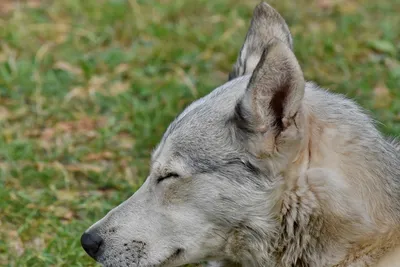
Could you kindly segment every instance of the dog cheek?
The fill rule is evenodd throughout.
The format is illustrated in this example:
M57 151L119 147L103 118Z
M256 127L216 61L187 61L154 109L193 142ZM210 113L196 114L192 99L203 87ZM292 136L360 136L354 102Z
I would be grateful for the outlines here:
M171 183L165 186L163 190L165 191L162 194L162 204L167 206L170 205L177 205L186 203L188 199L192 198L193 194L191 192L192 184L189 177L178 181L171 181Z

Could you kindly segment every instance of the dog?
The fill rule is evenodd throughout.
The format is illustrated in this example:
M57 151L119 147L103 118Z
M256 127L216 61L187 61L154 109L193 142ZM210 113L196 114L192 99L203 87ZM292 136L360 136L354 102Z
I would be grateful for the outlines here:
M279 267L307 266L316 267L400 266L400 160L397 143L384 138L374 125L374 121L352 100L320 88L314 83L306 82L293 50L292 36L283 17L267 3L262 2L255 8L247 35L227 82L187 107L169 126L152 156L150 173L143 185L128 199L87 230L81 237L82 246L89 255L105 266L169 267L208 261L208 266Z

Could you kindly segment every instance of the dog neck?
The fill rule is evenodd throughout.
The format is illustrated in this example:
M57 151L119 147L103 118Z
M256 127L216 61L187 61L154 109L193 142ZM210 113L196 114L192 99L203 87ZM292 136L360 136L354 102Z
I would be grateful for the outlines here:
M274 257L278 266L361 266L375 264L388 253L400 245L400 231L389 227L382 224L378 226L377 221L366 211L366 207L359 198L355 197L351 186L340 170L337 170L327 163L324 167L319 157L322 153L317 149L325 146L317 141L324 139L325 124L320 122L315 114L307 114L304 138L300 146L299 152L284 174L285 183L281 192L282 197L278 207L278 212L281 225L274 249Z

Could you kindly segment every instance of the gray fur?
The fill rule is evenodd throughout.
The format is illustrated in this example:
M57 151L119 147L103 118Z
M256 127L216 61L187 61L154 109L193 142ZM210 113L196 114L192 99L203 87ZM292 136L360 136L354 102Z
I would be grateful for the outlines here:
M301 69L292 51L292 39L284 19L267 4L261 3L256 9L244 45L228 82L192 104L172 122L153 154L151 171L146 181L135 194L86 231L99 234L103 238L102 251L97 260L106 266L176 266L208 260L211 266L240 267L274 266L278 267L301 266L319 267L324 266L373 266L400 245L400 162L396 143L387 140L378 132L370 118L353 101L319 88L314 83L305 83ZM393 263L397 260L385 258Z

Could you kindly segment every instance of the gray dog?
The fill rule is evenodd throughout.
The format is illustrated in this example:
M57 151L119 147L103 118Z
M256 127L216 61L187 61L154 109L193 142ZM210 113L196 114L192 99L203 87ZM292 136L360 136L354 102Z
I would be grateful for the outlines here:
M135 194L87 230L81 238L82 245L89 255L105 266L164 267L209 261L209 266L278 267L308 266L312 267L333 266L400 266L400 158L394 142L387 141L376 129L372 121L353 101L318 88L315 84L306 82L292 49L292 38L285 20L268 4L262 2L255 9L249 30L228 82L189 106L170 125L152 156L151 171L146 181Z

